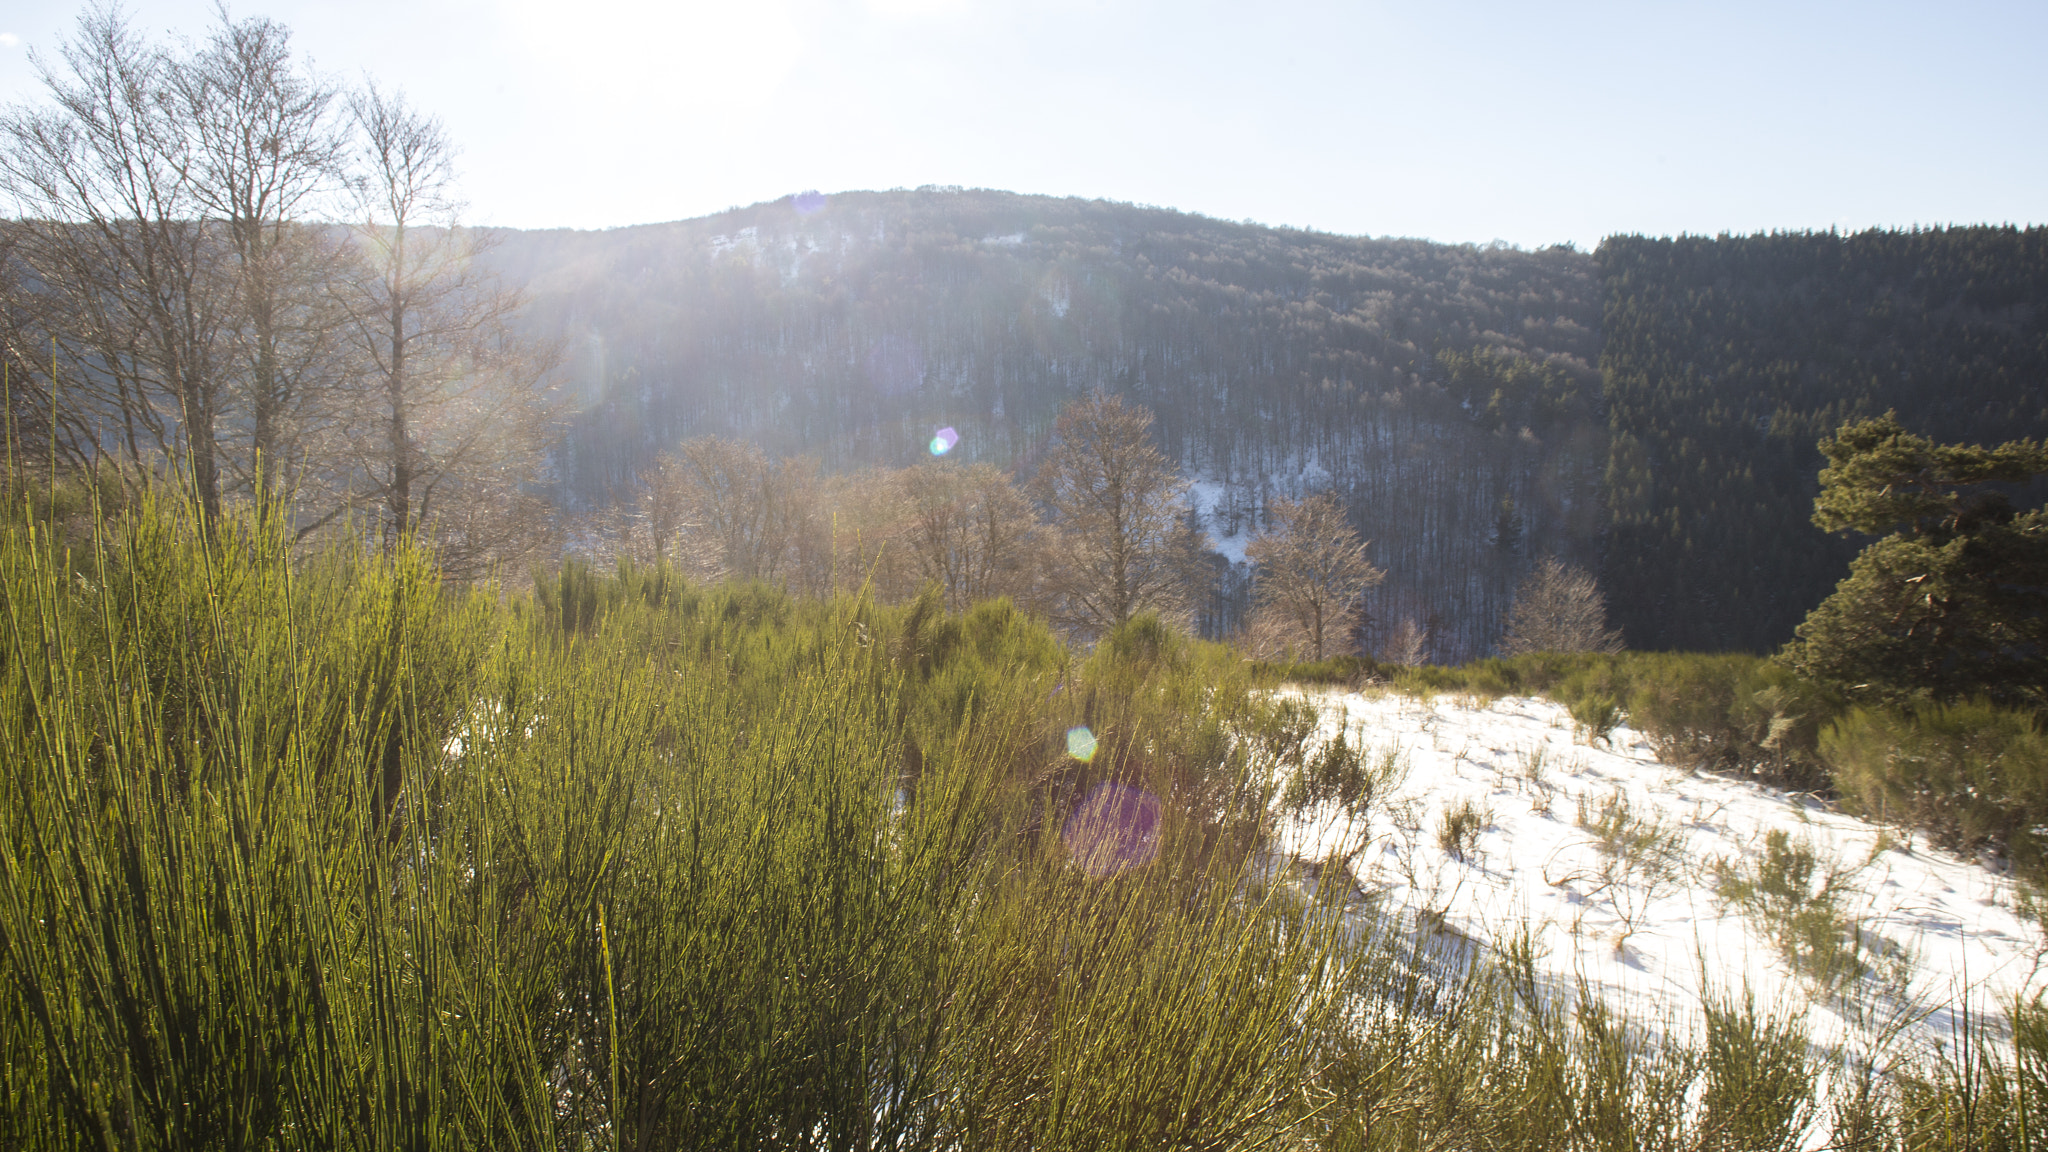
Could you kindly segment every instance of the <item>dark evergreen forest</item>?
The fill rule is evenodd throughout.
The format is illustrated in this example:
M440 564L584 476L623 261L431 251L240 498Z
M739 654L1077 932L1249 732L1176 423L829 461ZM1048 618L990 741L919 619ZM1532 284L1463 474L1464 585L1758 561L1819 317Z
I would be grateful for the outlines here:
M2048 228L1970 227L1905 232L1797 233L1747 237L1609 238L1596 253L1605 287L1602 366L1613 439L1604 492L1613 522L1602 549L1610 606L1632 647L1773 650L1840 581L1868 537L1830 537L1809 523L1822 459L1816 443L1846 422L1895 410L1903 426L1941 442L1993 443L2048 434Z
M1631 647L1772 650L1832 588L1864 541L1830 538L1808 523L1822 436L1849 419L1896 409L1905 425L1941 440L1996 441L2048 432L2048 229L1990 228L1669 239L1613 237L1594 254L1351 237L1241 224L1130 204L933 188L783 199L696 220L599 232L504 232L493 261L527 292L529 329L564 343L563 377L577 393L577 412L556 470L566 504L589 510L626 495L657 452L693 435L754 439L775 455L815 455L832 471L911 463L941 426L960 430L959 455L1030 473L1061 405L1100 388L1151 408L1162 448L1202 485L1205 531L1223 538L1259 528L1268 498L1334 489L1389 579L1370 594L1361 642L1372 653L1405 621L1427 628L1433 661L1483 656L1496 643L1516 583L1545 552L1593 566ZM1242 619L1244 574L1222 564L1204 630L1226 633Z

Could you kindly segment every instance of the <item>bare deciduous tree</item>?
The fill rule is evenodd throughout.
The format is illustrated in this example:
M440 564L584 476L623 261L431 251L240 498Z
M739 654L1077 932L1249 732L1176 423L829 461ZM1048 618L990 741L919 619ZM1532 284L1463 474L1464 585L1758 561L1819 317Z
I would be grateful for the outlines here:
M365 495L381 507L387 536L423 531L438 538L443 567L461 575L528 551L548 535L543 502L526 490L541 473L544 449L556 419L556 404L541 382L550 361L545 352L514 338L508 322L520 302L477 265L488 238L459 224L452 189L452 147L438 122L371 86L350 102L363 149L356 189L360 214L353 230L361 272L339 287L368 384L358 408L354 437Z
M197 163L191 134L176 113L177 61L142 39L119 10L95 8L80 15L77 36L60 47L57 61L36 60L49 104L11 109L0 117L0 185L20 222L13 255L39 290L30 299L29 331L47 355L22 355L29 365L59 361L41 385L38 407L57 412L52 449L82 468L111 440L133 472L188 469L197 499L210 518L218 513L220 492L215 439L221 404L220 340L232 303L232 276L195 190Z
M1056 424L1054 441L1032 484L1032 494L1051 514L1053 537L1048 552L1047 572L1053 617L1068 627L1104 632L1145 611L1178 618L1186 613L1185 568L1176 563L1171 543L1187 486L1150 439L1151 413L1099 392L1064 408Z
M1382 652L1382 659L1388 663L1406 666L1417 666L1426 662L1430 636L1429 629L1411 616L1403 617L1390 635Z
M1366 559L1366 545L1348 523L1341 505L1332 494L1324 493L1296 502L1277 497L1268 506L1268 528L1246 547L1246 556L1257 568L1255 596L1259 611L1281 624L1302 653L1315 660L1349 650L1351 634L1359 619L1359 597L1386 575Z
M808 459L774 462L755 444L718 437L703 437L684 442L649 469L640 507L661 555L672 558L699 577L778 581L801 578L808 536L815 535L818 490L817 463Z
M228 402L246 422L246 452L228 456L246 481L275 496L280 468L304 465L302 435L318 418L343 374L340 317L324 287L339 268L339 251L330 232L302 224L306 213L337 188L345 145L333 86L299 69L291 59L288 28L264 18L222 22L202 49L170 70L169 111L189 133L193 201L223 236L232 275L233 309L222 331L227 338L222 363L235 377Z
M1508 615L1507 630L1500 643L1501 654L1510 656L1534 652L1619 652L1622 648L1622 634L1607 628L1604 598L1593 577L1581 568L1553 556L1543 556L1520 584Z
M958 612L981 600L1004 596L1028 601L1032 574L1029 559L1038 534L1038 523L1029 502L1002 470L987 462L964 465L937 460L907 469L902 481L910 518L909 544L920 577L940 583L949 608Z
M825 585L829 593L866 589L878 599L889 603L910 598L919 592L921 581L912 543L915 527L903 471L874 469L831 477L823 484L823 507L818 511L831 547Z
M690 526L691 509L685 484L684 463L675 453L664 453L638 474L639 489L633 521L634 551L657 563L672 562L687 568L696 567L677 554L685 528Z
M38 60L47 100L0 114L0 187L14 216L4 247L9 291L5 324L10 364L37 366L30 379L9 382L28 410L54 413L50 450L80 471L118 458L130 476L184 472L209 519L236 487L292 495L301 537L367 500L390 536L427 528L439 537L443 569L462 576L546 538L552 517L534 490L554 414L541 381L548 359L513 338L507 321L519 300L477 272L481 234L458 226L450 190L450 147L438 124L370 87L339 116L339 92L292 61L288 30L269 19L221 20L204 44L172 52L147 42L116 7L88 9L54 63ZM348 188L360 213L351 230L321 223Z

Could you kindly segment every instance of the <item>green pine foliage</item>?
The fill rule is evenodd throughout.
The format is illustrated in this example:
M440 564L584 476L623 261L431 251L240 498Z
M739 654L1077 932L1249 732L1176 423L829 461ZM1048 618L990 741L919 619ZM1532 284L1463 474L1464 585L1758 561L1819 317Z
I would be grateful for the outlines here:
M1820 446L1830 463L1820 474L1822 489L1815 503L1814 522L1823 529L1883 536L1852 561L1848 578L1803 621L1781 659L1807 677L1835 684L1852 699L1867 702L1951 701L1979 695L2011 706L2048 707L2048 510L2015 511L2004 491L1986 485L2023 483L2048 470L2048 451L2033 441L2012 441L1994 448L1940 445L1909 432L1890 414L1846 426Z

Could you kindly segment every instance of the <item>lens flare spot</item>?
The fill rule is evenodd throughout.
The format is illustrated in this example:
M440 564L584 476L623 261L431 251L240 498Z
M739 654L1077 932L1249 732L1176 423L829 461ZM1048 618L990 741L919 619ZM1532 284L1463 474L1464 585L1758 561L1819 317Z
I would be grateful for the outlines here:
M1097 738L1086 726L1078 726L1068 730L1066 736L1069 755L1084 762L1091 761L1098 748Z
M1091 876L1104 877L1153 861L1158 849L1161 807L1158 797L1143 789L1119 784L1102 784L1093 789L1077 806L1063 828L1062 838L1075 862Z
M933 456L943 456L955 447L960 439L959 435L953 427L948 426L940 429L934 434L929 446L929 450Z
M792 202L795 209L800 215L808 216L824 209L827 204L827 196L815 190L809 190L792 196Z

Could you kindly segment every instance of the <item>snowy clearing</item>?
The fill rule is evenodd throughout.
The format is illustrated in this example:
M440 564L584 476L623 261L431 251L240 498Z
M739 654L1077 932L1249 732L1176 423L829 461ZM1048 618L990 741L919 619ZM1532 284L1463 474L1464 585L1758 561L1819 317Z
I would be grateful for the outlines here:
M1395 755L1397 780L1372 803L1363 825L1323 808L1282 832L1283 846L1314 864L1349 853L1362 925L1369 904L1396 915L1392 922L1453 958L1512 940L1526 926L1537 943L1537 969L1555 992L1569 996L1581 983L1617 1010L1654 1031L1695 1031L1703 990L1725 998L1751 993L1760 1009L1779 1017L1803 1016L1812 1042L1830 1046L1952 1043L1966 1003L1979 1024L2000 1021L2017 994L2044 986L2042 928L2016 915L2013 881L1979 864L1836 811L1815 798L1662 765L1646 740L1624 726L1596 745L1584 742L1564 706L1538 699L1467 700L1296 690L1322 708L1324 740L1343 727L1352 744Z

